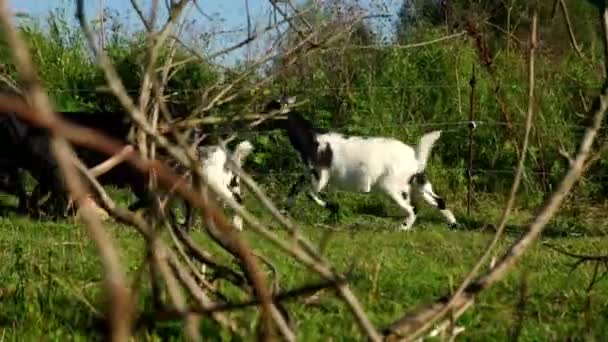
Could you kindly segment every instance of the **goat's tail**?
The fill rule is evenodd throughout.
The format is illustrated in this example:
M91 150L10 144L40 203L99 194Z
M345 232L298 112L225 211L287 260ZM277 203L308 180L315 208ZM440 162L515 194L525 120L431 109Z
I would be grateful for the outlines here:
M421 172L425 170L427 162L433 147L435 143L439 138L441 134L441 130L437 130L423 135L415 149L416 157L419 164L419 168L418 172Z
M233 153L233 157L235 162L240 166L242 165L244 161L254 149L252 144L247 140L244 140L237 145Z

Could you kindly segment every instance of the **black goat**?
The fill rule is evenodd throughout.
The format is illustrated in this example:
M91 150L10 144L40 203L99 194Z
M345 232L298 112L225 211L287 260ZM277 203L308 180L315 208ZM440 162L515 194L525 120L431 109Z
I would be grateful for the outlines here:
M10 193L19 195L19 209L24 210L31 206L31 202L27 200L23 178L23 172L27 170L44 188L55 188L61 186L57 164L50 154L48 135L44 130L30 125L22 120L14 113L3 113L0 117L0 151L1 169L6 180L12 184L2 189Z
M0 152L0 170L8 177L18 180L21 170L28 170L39 183L27 204L24 203L25 190L3 189L8 192L17 193L20 198L20 208L33 206L45 195L50 193L51 210L55 215L65 212L67 201L67 194L57 163L50 150L50 139L49 132L45 129L34 126L19 118L13 113L4 113L0 119ZM126 144L131 125L127 117L121 113L59 112L61 116L69 122L97 130ZM146 186L146 177L123 162L98 178L102 184L110 184L122 187L130 186L139 200L131 205L130 209L134 210L144 207L149 199ZM76 146L75 151L87 167L93 167L107 159L107 156L94 150ZM15 184L14 188L23 188L23 184Z

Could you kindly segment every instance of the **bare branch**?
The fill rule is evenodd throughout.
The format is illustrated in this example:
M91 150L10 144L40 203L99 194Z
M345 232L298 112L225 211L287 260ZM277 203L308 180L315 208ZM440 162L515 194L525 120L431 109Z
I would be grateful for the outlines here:
M157 267L164 279L172 302L177 311L180 313L186 323L186 332L189 340L193 342L202 340L200 334L198 327L198 319L193 315L187 313L187 304L177 279L171 271L163 251L158 246L158 240L154 239L150 244L150 248L152 256L153 267Z
M576 52L579 57L584 57L584 54L583 54L581 49L577 43L576 39L570 19L566 5L564 0L558 0L565 20L569 35L570 42L572 46Z
M393 49L408 49L420 47L458 38L466 34L466 31L463 31L446 36L423 42L414 43L405 45L391 45L390 48ZM323 50L348 49L372 50L379 49L385 49L388 47L385 45L348 45L343 47L338 48L334 47L323 48Z
M547 243L544 243L545 246L557 252L565 255L572 258L576 259L576 262L572 266L572 272L581 265L590 263L594 265L594 269L591 281L588 284L586 292L589 293L593 288L596 283L608 275L608 254L594 255L576 254L554 246ZM600 266L605 267L603 272L598 278L598 274Z

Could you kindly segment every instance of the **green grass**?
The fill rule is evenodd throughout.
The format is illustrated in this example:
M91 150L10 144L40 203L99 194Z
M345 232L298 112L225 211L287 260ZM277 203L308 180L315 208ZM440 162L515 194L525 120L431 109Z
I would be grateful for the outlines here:
M422 209L413 231L406 233L394 230L399 222L397 209L374 197L346 196L341 200L344 211L343 220L338 224L329 224L324 213L300 199L294 216L304 224L304 232L314 243L327 242L323 253L341 272L350 273L352 287L376 325L381 328L419 304L431 301L453 289L475 262L493 234L480 223L495 223L500 207L496 203L476 206L477 219L466 229L450 230L432 210ZM81 225L70 221L55 223L30 220L9 215L0 221L0 341L75 340L101 339L103 303L102 269L93 244ZM592 266L583 266L570 273L570 259L537 243L506 279L484 293L473 307L458 322L468 329L459 338L465 340L508 340L524 315L519 338L526 341L553 340L605 340L608 336L608 280L600 281L587 297L586 290L593 271ZM307 305L292 300L287 306L297 323L299 341L329 340L353 341L362 339L348 308L327 290L321 295L319 305ZM254 247L272 259L281 273L282 289L294 288L320 279L251 232L243 232ZM543 240L575 252L590 254L607 248L605 237L586 234L574 236L563 231L573 220L559 216L552 224ZM143 242L133 230L111 223L110 230L120 248L123 262L132 280L143 258ZM181 324L174 321L141 328L136 331L138 340L182 340ZM503 251L521 232L529 213L516 211L511 227L498 249ZM152 306L149 288L139 281L138 309L150 311ZM254 321L252 311L248 310L235 315L253 335ZM203 320L206 341L223 339L215 326ZM211 250L219 252L204 235L195 233L197 239ZM256 214L263 211L249 198L249 205ZM526 287L523 309L518 309L522 295L522 283ZM588 231L600 231L606 227L596 226Z

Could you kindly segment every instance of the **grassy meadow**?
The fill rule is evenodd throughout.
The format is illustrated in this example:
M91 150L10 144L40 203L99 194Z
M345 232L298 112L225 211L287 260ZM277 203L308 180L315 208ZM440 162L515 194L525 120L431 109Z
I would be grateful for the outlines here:
M378 196L333 194L341 200L344 213L339 223L333 224L326 213L301 197L294 211L294 217L302 223L305 235L315 243L323 245L323 253L339 271L349 274L350 283L376 326L386 326L406 310L435 299L453 289L475 262L492 236L492 226L498 219L501 205L477 203L474 208L475 218L465 219L459 229L449 230L437 213L423 205L413 231L404 232L395 229L401 220L398 208ZM0 280L0 341L51 340L101 340L103 300L102 269L94 247L83 226L76 221L54 222L28 219L9 214L0 220ZM563 340L603 341L608 337L608 280L600 280L588 294L587 287L593 273L593 267L586 265L571 270L572 259L546 247L545 242L573 252L592 254L605 248L606 222L588 216L589 227L572 228L573 212L568 217L558 216L547 229L541 241L535 245L507 278L483 294L473 308L457 322L467 329L457 339L477 341L509 340L518 335L520 341ZM290 301L287 307L298 327L298 338L303 341L354 341L362 338L348 308L328 290L322 290L312 302ZM123 264L137 292L140 314L144 317L151 312L152 300L148 281L136 280L144 253L144 242L134 230L116 223L109 223L109 229L120 249ZM321 280L294 261L277 252L275 248L245 228L243 234L257 250L271 259L279 271L281 289L288 289ZM181 323L176 320L137 325L136 340L183 340ZM523 232L529 212L516 210L497 251L502 251ZM204 340L234 340L204 318L202 322ZM236 319L249 323L243 337L248 341L255 337L252 310L241 310L230 314ZM204 245L221 257L228 257L199 230L192 234ZM256 214L269 218L251 197L247 195L247 206ZM457 215L460 219L467 209L453 201ZM119 198L126 199L126 193L114 192Z

